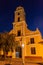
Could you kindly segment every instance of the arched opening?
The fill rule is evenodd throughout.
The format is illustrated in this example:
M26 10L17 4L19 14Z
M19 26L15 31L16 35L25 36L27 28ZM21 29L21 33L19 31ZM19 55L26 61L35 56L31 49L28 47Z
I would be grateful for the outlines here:
M22 58L22 48L20 46L16 48L16 58Z

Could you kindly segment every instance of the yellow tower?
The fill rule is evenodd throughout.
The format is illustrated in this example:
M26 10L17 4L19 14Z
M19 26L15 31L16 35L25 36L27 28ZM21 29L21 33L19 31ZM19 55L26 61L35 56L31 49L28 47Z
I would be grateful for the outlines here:
M19 6L19 8L18 6L15 12L14 11L15 16L13 24L13 28L15 31L16 36L26 35L25 34L25 30L24 32L26 24L25 19L25 12L23 7Z
M16 41L19 41L21 48L22 52L21 50L20 56L22 53L22 58L25 54L23 54L25 52L23 50L25 49L22 47L24 43L25 39L24 40L25 36L24 38L25 34L25 30L27 26L26 22L25 21L25 12L23 7L19 6L19 8L18 6L15 12L15 16L13 24L13 29L15 32L14 33L16 36Z
M14 39L20 43L20 48L21 46L20 51L19 53L21 53L17 56L18 52L14 52L16 53L16 57L21 57L23 58L28 56L29 57L43 57L42 48L43 50L43 46L42 42L43 44L43 39L42 39L40 31L39 31L37 27L36 31L32 31L27 28L27 26L25 18L25 12L23 7L19 6L20 7L17 7L14 13L15 15L13 24L13 28L10 32L10 34L14 33L16 35L16 39ZM22 56L20 56L20 55L21 55Z

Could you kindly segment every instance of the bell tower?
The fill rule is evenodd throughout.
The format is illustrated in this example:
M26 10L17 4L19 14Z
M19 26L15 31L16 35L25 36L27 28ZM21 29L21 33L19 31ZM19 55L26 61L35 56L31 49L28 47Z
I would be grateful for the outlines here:
M18 7L17 8L15 12L15 19L14 17L15 20L13 21L17 22L21 22L25 20L25 15L24 8L20 6Z
M17 7L14 13L15 14L14 19L13 26L13 30L15 30L16 37L17 36L25 35L25 29L26 25L25 18L25 12L23 7L19 6L20 7Z

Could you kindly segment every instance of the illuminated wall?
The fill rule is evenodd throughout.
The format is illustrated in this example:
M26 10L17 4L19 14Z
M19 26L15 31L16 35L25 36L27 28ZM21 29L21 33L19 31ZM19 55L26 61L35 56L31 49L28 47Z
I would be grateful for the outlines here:
M40 57L38 56L43 57L43 51L42 53L43 49L43 39L42 39L40 31L39 31L37 27L36 31L32 31L27 28L26 20L24 19L26 19L25 16L25 12L23 7L19 6L20 7L17 7L14 13L15 16L13 24L13 29L8 33L12 34L12 33L16 35L15 39L16 38L15 40L20 42L20 44L21 48L23 43L24 45L24 47L22 51L22 57L23 55L26 56L36 56Z

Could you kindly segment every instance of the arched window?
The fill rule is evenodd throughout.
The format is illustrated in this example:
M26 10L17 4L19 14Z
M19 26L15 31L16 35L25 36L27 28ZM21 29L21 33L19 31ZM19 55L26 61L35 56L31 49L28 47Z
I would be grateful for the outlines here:
M21 30L19 30L17 34L17 36L21 36Z
M20 22L20 17L18 17L18 22Z

